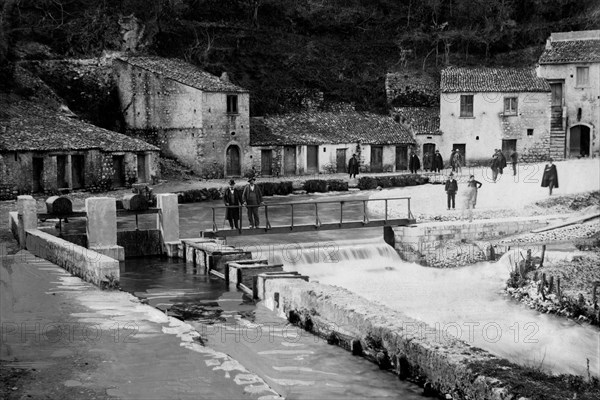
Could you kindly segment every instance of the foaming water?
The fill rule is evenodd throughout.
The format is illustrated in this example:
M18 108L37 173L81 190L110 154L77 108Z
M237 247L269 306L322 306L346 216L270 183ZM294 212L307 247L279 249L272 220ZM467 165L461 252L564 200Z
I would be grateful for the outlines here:
M272 253L272 261L281 262L290 270L295 270L323 283L344 287L366 298L407 314L439 329L442 335L453 336L513 362L555 373L569 373L587 376L587 360L592 375L600 376L600 331L595 328L551 315L541 314L513 301L501 293L510 272L510 261L507 256L495 263L480 263L472 266L450 269L434 269L402 261L392 248L378 239L358 242L339 242L328 247L330 258L314 257L328 253L322 249L315 249L309 245L293 245L302 249L296 259L292 259L283 245Z

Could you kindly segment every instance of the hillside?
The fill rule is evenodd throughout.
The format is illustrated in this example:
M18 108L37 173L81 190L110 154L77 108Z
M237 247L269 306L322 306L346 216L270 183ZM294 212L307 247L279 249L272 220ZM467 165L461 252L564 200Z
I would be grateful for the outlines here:
M358 109L387 112L384 84L385 73L395 71L423 71L435 76L444 65L529 65L535 63L549 32L599 28L599 7L594 0L563 0L550 2L542 0L423 0L166 0L150 2L142 0L59 0L48 2L29 0L5 0L0 20L0 62L4 76L10 75L12 62L18 59L85 58L99 56L106 51L127 49L140 53L182 58L218 76L225 70L234 82L251 90L251 116L298 109L306 98L318 98L322 92L325 101L354 102ZM84 111L91 106L74 95L62 94L74 111ZM23 43L42 43L47 50L22 52ZM64 86L65 82L49 82Z

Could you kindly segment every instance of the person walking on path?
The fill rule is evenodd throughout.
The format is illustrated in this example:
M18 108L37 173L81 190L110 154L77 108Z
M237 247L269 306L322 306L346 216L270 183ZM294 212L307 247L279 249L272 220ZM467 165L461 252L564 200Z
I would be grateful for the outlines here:
M443 159L438 149L437 151L436 149L435 154L433 160L433 168L434 172L439 172L444 168Z
M445 190L447 194L447 208L449 211L452 207L453 211L455 208L455 196L458 190L458 185L456 180L453 175L453 173L450 173L448 179L445 184Z
M559 188L558 179L556 165L553 164L553 160L554 159L550 158L544 169L541 185L541 187L549 187L549 195L552 195L553 188Z
M513 171L513 176L515 176L517 175L517 171L518 153L515 151L517 150L512 149L509 156L510 157Z
M356 178L356 176L359 172L359 164L355 154L354 153L349 161L348 168L349 178L352 179L353 177Z
M430 152L426 152L423 157L423 168L425 171L429 171L432 170L432 155Z
M492 171L492 177L494 184L497 180L498 174L500 166L500 161L499 156L497 152L496 151L492 157L492 160L490 166L490 167Z
M242 195L242 199L243 205L247 207L250 228L259 228L259 216L258 209L260 205L264 204L262 200L262 195L261 191L259 187L255 185L255 179L256 178L252 177L248 180L248 184L245 188Z
M420 161L419 158L414 151L412 151L410 156L409 163L409 169L411 173L416 174L417 172L421 167Z
M226 210L226 218L228 221L231 229L239 229L239 222L240 218L239 207L242 203L240 193L235 188L235 182L233 179L229 181L229 188L225 192L223 197L225 205L229 207Z
M464 209L466 209L468 214L467 217L470 223L473 219L473 211L472 211L475 207L477 200L478 189L483 185L478 181L474 179L474 175L470 175L469 179L467 183L467 189L465 195L465 200Z

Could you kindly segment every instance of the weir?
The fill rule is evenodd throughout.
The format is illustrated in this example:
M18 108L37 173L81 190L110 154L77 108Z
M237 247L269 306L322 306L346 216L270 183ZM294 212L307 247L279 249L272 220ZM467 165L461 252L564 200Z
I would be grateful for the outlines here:
M326 337L328 341L371 359L379 364L382 369L392 369L402 377L425 376L431 388L441 392L453 393L454 398L462 398L461 393L469 393L477 398L509 398L511 393L495 375L486 376L478 371L476 366L466 367L465 362L486 363L491 360L496 364L498 359L481 350L476 351L460 341L456 349L448 349L457 340L429 341L414 336L400 325L388 324L390 313L371 302L365 302L351 292L332 291L331 286L309 281L313 274L310 269L296 270L290 269L284 260L253 259L258 255L241 247L228 245L217 235L213 238L206 237L179 239L179 208L171 195L163 195L162 199L156 212L163 252L172 257L181 259L208 274L222 277L228 284L264 301L271 308L285 315L290 321L316 334ZM35 234L36 227L31 216L31 196L22 196L17 215L11 216L12 222L24 236L39 237L44 241L45 236ZM388 275L394 273L398 266L379 265L376 291L388 293L405 292L390 283L397 282ZM345 267L330 283L323 275L317 277L325 283L338 284L343 275L344 280L358 279L362 282L352 290L360 294L370 275L358 274L343 263L337 263L337 267ZM394 320L421 323L421 318L412 319L393 312ZM438 332L436 325L421 324L430 332ZM370 219L365 220L366 210L361 223L363 227L372 227ZM292 218L292 224L283 227L289 234L296 225ZM108 246L115 245L112 236L104 239ZM318 230L317 224L304 224L314 230ZM381 220L384 224L391 223L387 216ZM520 373L519 367L511 367L516 374ZM358 313L357 304L361 304L362 314ZM530 229L529 224L520 224L525 229ZM464 362L455 358L462 354ZM307 202L316 209L321 206ZM422 280L427 281L431 279L424 276ZM373 266L373 262L369 260L368 265ZM367 210L365 202L362 209ZM97 276L93 281L98 284ZM87 278L84 271L82 277Z

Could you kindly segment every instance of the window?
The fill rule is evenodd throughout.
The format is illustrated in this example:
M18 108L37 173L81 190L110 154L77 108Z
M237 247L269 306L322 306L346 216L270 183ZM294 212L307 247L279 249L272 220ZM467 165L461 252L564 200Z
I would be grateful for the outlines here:
M238 110L237 95L227 95L227 113L237 114Z
M473 117L473 95L461 95L460 98L460 117Z
M533 136L534 130L535 129L527 129L527 136Z
M509 98L504 98L504 114L507 115L516 115L517 113L517 97L507 97Z
M589 84L589 67L577 67L576 70L576 86L588 86Z

